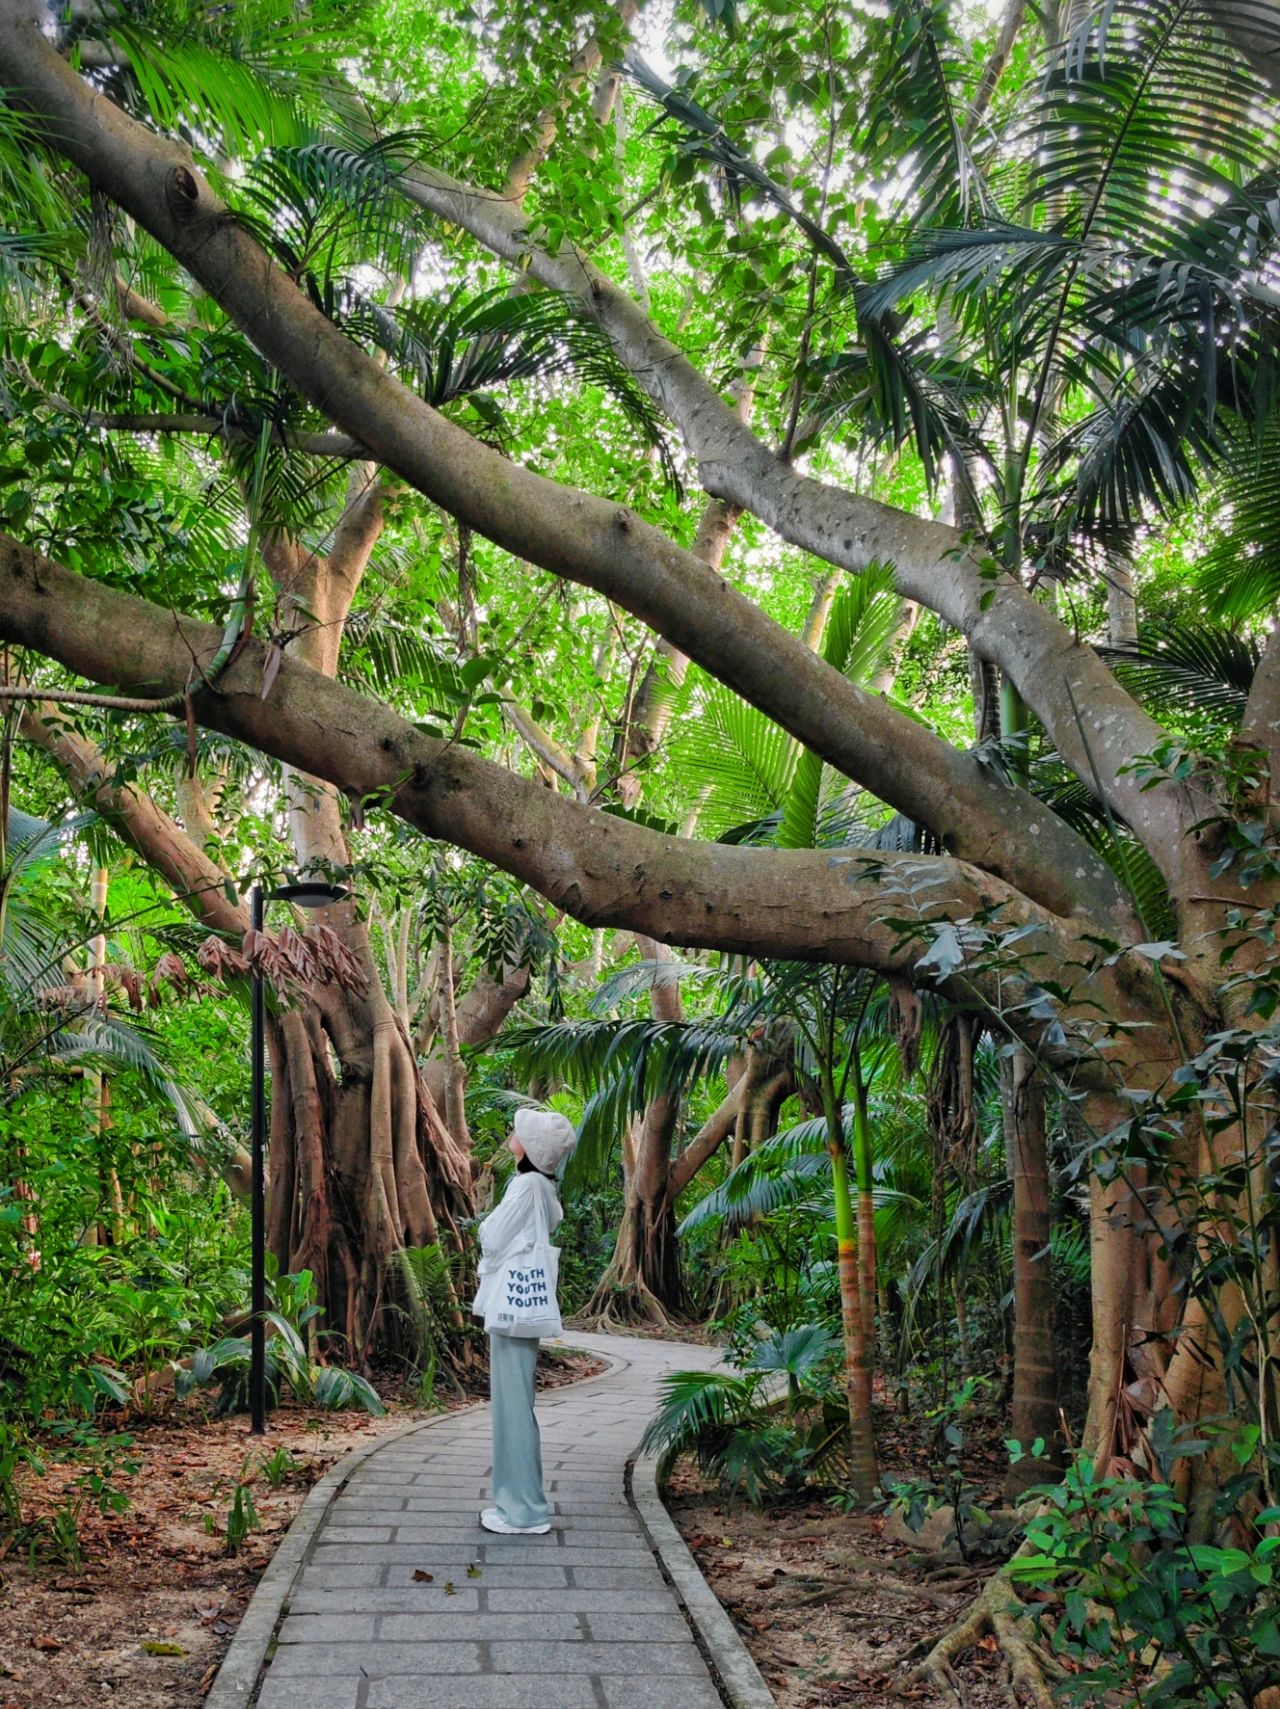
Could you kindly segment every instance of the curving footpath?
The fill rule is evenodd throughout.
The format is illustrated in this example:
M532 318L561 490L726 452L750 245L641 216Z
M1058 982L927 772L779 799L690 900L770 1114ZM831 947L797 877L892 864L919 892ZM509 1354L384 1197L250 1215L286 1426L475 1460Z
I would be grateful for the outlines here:
M710 1623L698 1611L700 1577L653 1496L651 1469L637 1478L638 1514L625 1493L626 1466L656 1405L658 1378L669 1370L717 1364L716 1349L630 1338L572 1335L565 1339L610 1358L607 1374L538 1397L544 1469L554 1528L545 1536L495 1538L479 1528L476 1516L490 1494L490 1424L487 1406L414 1427L367 1451L301 1514L280 1552L280 1567L263 1582L208 1701L268 1709L721 1709L725 1701L744 1709L773 1702L728 1622L707 1592ZM722 1697L695 1634L695 1627L728 1690ZM270 1654L256 1698L251 1692L263 1646Z

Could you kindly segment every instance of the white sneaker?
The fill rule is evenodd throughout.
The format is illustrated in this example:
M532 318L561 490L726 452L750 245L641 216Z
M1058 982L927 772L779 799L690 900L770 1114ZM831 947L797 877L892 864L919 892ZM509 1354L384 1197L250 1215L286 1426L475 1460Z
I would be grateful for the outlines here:
M537 1535L549 1533L551 1527L549 1523L525 1527L516 1526L507 1522L496 1508L490 1508L481 1512L479 1521L484 1530L501 1535Z

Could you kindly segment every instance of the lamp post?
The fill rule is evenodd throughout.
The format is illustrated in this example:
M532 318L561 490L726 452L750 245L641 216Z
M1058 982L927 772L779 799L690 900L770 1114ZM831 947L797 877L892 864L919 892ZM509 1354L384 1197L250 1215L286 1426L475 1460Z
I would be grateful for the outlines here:
M266 1290L265 1269L265 1007L263 979L255 967L251 982L251 1261L250 1397L251 1435L265 1435L266 1393L265 1329ZM316 880L284 884L265 893L259 884L251 892L251 924L256 934L263 930L265 906L273 901L287 900L302 908L314 909L340 902L350 894L345 887Z

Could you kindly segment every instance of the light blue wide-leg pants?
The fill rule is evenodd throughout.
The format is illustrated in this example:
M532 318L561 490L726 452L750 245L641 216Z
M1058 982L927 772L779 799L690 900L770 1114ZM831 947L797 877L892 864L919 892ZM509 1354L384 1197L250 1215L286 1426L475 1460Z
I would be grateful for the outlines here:
M550 1512L544 1491L539 1430L535 1415L535 1371L539 1342L535 1339L490 1334L491 1402L493 1443L493 1504L506 1522L519 1528L547 1524Z

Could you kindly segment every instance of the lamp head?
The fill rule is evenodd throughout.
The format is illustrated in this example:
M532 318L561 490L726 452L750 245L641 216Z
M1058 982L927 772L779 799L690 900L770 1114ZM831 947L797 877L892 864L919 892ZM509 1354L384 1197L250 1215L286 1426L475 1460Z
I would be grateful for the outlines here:
M351 893L347 887L318 880L306 880L282 885L271 891L268 900L287 900L304 909L316 909L338 903L347 899Z

